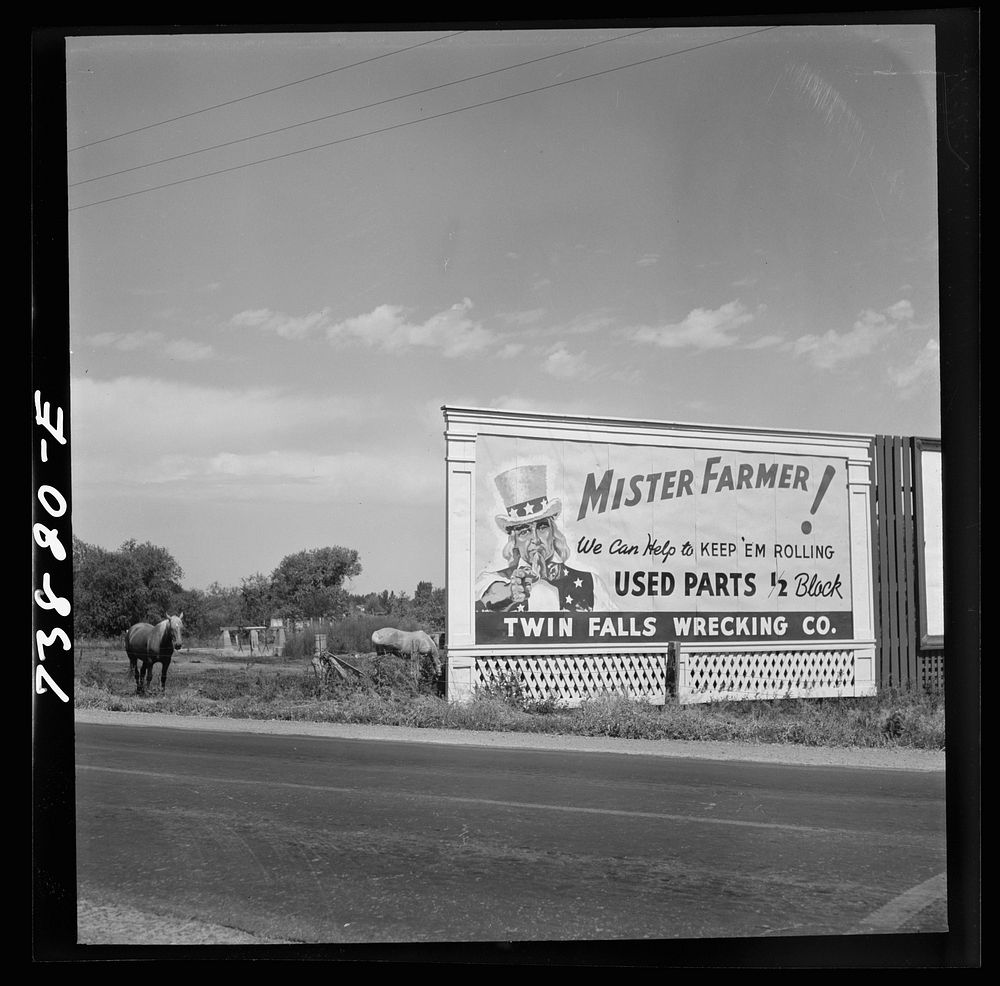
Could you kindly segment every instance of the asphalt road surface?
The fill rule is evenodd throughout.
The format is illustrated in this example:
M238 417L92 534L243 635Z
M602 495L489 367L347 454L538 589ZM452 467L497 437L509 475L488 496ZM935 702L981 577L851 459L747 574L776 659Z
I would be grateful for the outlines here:
M943 770L775 763L568 749L540 749L246 732L231 722L225 730L76 722L78 903L81 943L356 942L463 942L655 939L933 932L946 930L945 776Z

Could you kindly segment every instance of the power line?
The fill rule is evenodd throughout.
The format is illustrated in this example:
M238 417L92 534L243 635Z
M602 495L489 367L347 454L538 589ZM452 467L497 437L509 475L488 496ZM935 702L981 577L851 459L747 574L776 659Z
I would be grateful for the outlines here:
M71 212L206 178L215 176L298 155L311 151L330 147L362 138L380 134L460 113L469 110L499 103L527 95L610 74L615 72L728 42L775 30L773 26L653 57L551 84L454 109L316 145L177 180L69 208Z
M372 62L467 33L465 30L420 42L416 44L362 60L308 77L276 86L229 100L130 130L67 149L71 152L94 146L98 144L130 135L236 103L298 85L342 71Z
M649 32L652 27L628 34L593 42L570 49L445 83L391 97L360 106L304 121L164 158L71 183L70 188L166 163L294 129L409 98L463 83L477 80L490 76L615 41L619 41Z

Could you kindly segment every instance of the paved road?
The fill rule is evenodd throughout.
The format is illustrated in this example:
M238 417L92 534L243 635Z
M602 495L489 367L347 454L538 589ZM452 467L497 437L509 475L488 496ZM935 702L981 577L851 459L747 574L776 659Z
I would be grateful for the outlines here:
M776 764L613 753L500 748L77 722L78 877L81 915L111 915L118 923L90 941L157 942L155 916L215 940L210 929L228 929L241 940L312 942L401 942L742 937L945 930L945 788L943 771ZM146 925L129 931L127 914L145 916Z

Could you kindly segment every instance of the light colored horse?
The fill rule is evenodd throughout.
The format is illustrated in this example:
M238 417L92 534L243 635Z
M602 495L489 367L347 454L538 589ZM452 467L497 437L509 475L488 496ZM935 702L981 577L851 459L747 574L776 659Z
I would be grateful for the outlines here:
M376 654L390 654L417 659L424 656L431 656L436 674L441 670L441 663L437 643L424 631L404 631L393 628L382 628L374 632L371 639Z
M175 616L169 616L154 626L148 623L136 623L124 634L124 644L137 685L137 694L142 694L151 682L153 666L156 662L161 662L161 688L164 692L168 668L174 651L182 648L183 614Z

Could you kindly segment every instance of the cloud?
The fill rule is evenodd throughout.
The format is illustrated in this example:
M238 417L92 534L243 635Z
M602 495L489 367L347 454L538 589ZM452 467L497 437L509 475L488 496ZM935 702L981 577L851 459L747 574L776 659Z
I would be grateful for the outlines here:
M885 341L899 330L913 327L913 308L909 301L902 300L879 312L869 309L860 314L851 329L844 332L830 330L821 336L813 334L801 336L792 343L793 355L806 357L816 368L829 369L850 361L868 356L882 346Z
M420 323L409 322L402 306L382 305L367 314L348 319L326 328L326 336L333 342L353 340L390 352L401 352L417 347L439 349L444 357L458 357L481 352L494 343L496 337L477 321L468 316L474 304L466 298L460 302Z
M899 368L891 368L887 371L890 380L903 397L911 397L922 391L925 387L935 387L939 384L940 362L940 348L937 339L930 339L909 365Z
M569 336L598 334L609 329L615 324L615 317L606 309L598 309L575 316L567 322L552 324L534 329L531 333L531 338L538 339L542 337L549 338L563 339Z
M758 280L757 276L747 276L732 282L731 286L735 288L742 288L751 287L757 284Z
M466 298L422 322L412 322L404 306L383 304L369 312L333 323L328 307L304 316L293 316L268 309L247 310L232 317L229 323L235 327L257 328L291 340L322 333L333 344L359 343L390 353L400 353L419 348L439 350L445 357L458 357L481 352L494 343L496 337L468 314L474 305L470 299Z
M559 327L558 332L565 335L584 335L598 333L610 328L614 323L614 318L605 310L597 310L574 317L567 325Z
M733 331L752 321L754 317L739 301L732 301L715 310L694 309L679 323L656 326L637 326L625 330L626 335L635 342L652 344L667 348L690 347L700 349L716 349L736 345L740 338Z
M498 313L496 318L510 325L523 326L531 325L535 324L543 318L545 314L545 308L536 308L534 309L514 312Z
M143 298L150 297L162 296L169 293L166 288L156 288L135 287L127 290L127 293L134 296Z
M74 466L91 456L116 455L119 449L123 463L142 462L152 448L164 452L243 447L280 436L301 434L303 429L318 431L336 421L351 420L365 412L367 402L335 395L316 397L288 393L272 387L238 388L200 386L162 379L132 376L100 381L89 376L71 379L74 450Z
M328 444L351 440L351 426L375 411L369 401L333 395L313 397L269 387L241 388L198 386L151 378L127 377L103 381L88 377L71 380L74 487L107 500L130 489L189 500L251 500L260 496L308 502L347 496L383 500L400 499L400 477L404 477L405 499L425 498L440 480L440 457L414 448L398 452L340 451Z
M912 305L908 300L904 299L890 306L886 309L886 313L893 319L898 321L903 320L912 320L914 316Z
M498 358L508 359L518 355L526 348L525 344L512 342L504 345L497 353Z
M535 397L517 393L508 393L494 396L485 406L493 409L543 414L571 414L582 415L594 413L593 399L589 397L579 400L567 400L550 396L543 400Z
M767 334L747 343L744 348L751 350L761 349L779 345L783 340L782 336L774 334Z
M94 346L112 348L123 351L130 351L157 346L163 341L164 337L162 333L155 331L137 331L128 333L112 332L108 331L95 334L86 338L86 342Z
M660 254L656 253L646 253L636 261L636 264L641 267L648 267L658 264L660 260Z
M593 376L596 371L588 364L586 351L575 354L569 352L562 344L548 353L542 365L543 369L549 374L560 379L586 379Z
M172 359L188 362L202 361L213 357L214 351L211 345L191 340L183 339L169 342L165 347L166 355Z
M317 312L304 316L296 317L266 309L249 310L237 314L230 319L232 326L259 328L265 331L272 332L283 338L290 339L304 338L315 330L320 330L329 321L330 308L325 308Z
M211 345L200 341L185 339L168 339L163 333L156 331L137 331L129 333L103 332L87 337L85 342L93 346L110 348L125 352L132 352L144 349L158 350L163 353L170 359L191 362L206 360L215 357L215 351Z
M158 495L179 496L193 500L241 501L274 499L304 503L321 503L341 500L374 502L388 505L400 499L399 478L405 475L405 498L407 503L432 503L440 500L442 483L439 456L414 453L386 455L382 452L349 451L319 455L311 449L291 449L247 453L223 452L207 455L168 454L161 457L143 479L144 486L154 486Z

